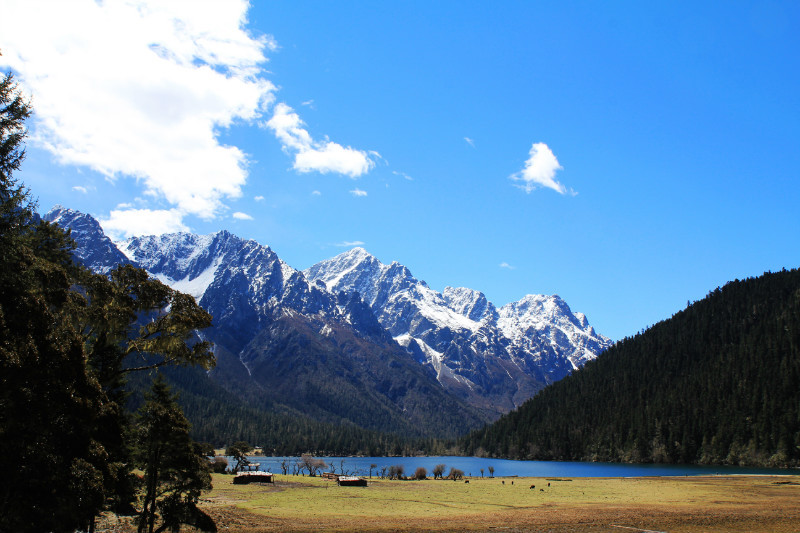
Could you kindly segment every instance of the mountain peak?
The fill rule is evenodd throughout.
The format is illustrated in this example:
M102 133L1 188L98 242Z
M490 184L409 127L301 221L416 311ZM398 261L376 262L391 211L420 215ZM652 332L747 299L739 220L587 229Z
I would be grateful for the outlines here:
M78 261L94 271L100 273L106 273L119 264L132 263L125 255L121 253L113 243L105 234L99 222L90 215L77 210L66 208L60 205L56 205L42 218L46 221L56 224L62 228L70 230L70 235L77 245L74 255Z

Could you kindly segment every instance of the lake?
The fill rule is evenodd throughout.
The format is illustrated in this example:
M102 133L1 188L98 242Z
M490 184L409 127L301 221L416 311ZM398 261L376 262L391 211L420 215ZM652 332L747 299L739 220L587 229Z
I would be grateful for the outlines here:
M800 469L758 468L726 466L671 465L538 461L524 461L454 456L432 457L321 457L329 465L333 465L337 473L342 472L342 463L346 473L357 475L369 475L370 465L374 463L378 467L372 471L373 477L385 466L402 465L407 476L412 475L418 466L426 468L430 477L435 464L446 464L446 474L453 468L461 469L467 476L481 477L480 469L484 468L484 476L489 476L489 467L494 467L494 476L547 477L624 477L722 475L800 475ZM281 461L287 460L291 466L298 457L278 457L252 456L249 460L261 464L261 469L281 474Z

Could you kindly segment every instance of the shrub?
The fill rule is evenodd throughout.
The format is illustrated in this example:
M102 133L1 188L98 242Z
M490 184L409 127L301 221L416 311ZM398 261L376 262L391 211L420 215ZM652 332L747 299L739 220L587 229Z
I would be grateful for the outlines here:
M223 457L214 457L210 462L211 469L213 473L224 473L228 467L228 461Z

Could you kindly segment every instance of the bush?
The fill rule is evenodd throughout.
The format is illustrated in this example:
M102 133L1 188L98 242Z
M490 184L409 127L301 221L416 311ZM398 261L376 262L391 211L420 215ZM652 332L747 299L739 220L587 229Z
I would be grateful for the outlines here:
M423 480L427 478L427 470L423 467L418 467L416 470L414 475L414 479L419 480Z
M402 479L404 472L404 465L395 465L390 467L388 475L389 479Z
M214 457L210 462L211 471L214 473L224 473L228 467L228 461L223 457Z
M456 481L464 477L464 473L461 469L451 468L450 472L448 476L450 478Z

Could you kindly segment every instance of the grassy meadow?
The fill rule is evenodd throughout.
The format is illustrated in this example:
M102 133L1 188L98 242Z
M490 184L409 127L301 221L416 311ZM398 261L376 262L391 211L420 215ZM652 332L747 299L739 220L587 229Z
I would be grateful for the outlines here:
M216 519L220 530L249 532L329 530L334 531L402 531L425 530L452 531L488 530L521 531L668 531L672 532L741 531L800 531L800 477L735 476L655 478L470 478L468 483L447 480L397 481L372 479L368 487L340 487L334 482L320 478L277 475L275 484L253 485L232 485L232 476L214 475L214 490L204 497L203 508Z

